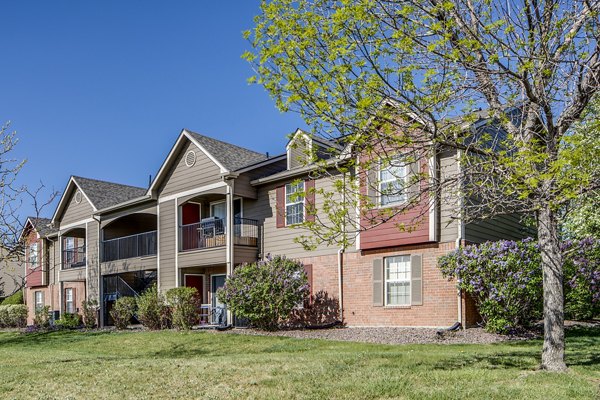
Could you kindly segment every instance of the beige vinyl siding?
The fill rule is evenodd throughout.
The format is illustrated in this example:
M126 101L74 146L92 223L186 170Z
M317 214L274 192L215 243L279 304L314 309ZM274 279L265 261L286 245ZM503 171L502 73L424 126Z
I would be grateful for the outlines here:
M182 149L177 156L168 173L165 175L164 180L159 190L159 196L161 197L204 186L213 183L221 181L220 170L215 163L208 158L203 152L189 141ZM196 155L196 163L191 167L186 166L185 161L185 156L192 149Z
M520 221L518 216L512 215L503 215L487 220L469 223L465 227L465 239L470 242L475 243L481 243L487 241L493 241L506 239L509 240L518 240L532 235Z
M255 169L242 174L235 180L234 189L235 195L242 197L256 199L257 197L257 188L249 184L253 180L280 172L287 168L287 161L284 159Z
M176 242L176 237L177 233L175 227L176 205L175 200L170 200L159 204L159 222L158 226L159 242L159 260L160 266L159 277L160 287L163 292L175 286L175 270Z
M276 255L285 255L289 257L302 257L307 255L307 253L300 244L294 243L294 238L301 235L308 235L309 231L299 228L292 228L288 227L280 228L276 228L276 188L292 181L297 178L291 178L287 181L283 181L272 183L259 187L258 194L258 199L254 201L248 199L244 203L244 213L245 217L258 220L263 226L261 241L263 255L269 254ZM337 253L337 247L333 246L329 247L323 244L310 253L311 256L316 256ZM328 191L333 191L333 181L327 177L316 181L315 186L316 190L323 188ZM323 203L323 198L317 192L315 199L317 210L322 209ZM321 214L320 216L326 225L327 221Z
M91 218L93 212L93 208L84 195L82 196L81 203L76 203L74 195L76 191L74 191L70 194L70 198L68 204L65 209L62 217L60 220L60 225L62 226L66 225Z
M458 220L460 207L458 185L453 183L453 185L444 187L441 193L440 203L439 207L440 213L440 220L439 224L440 234L440 242L452 242L456 240L458 236ZM449 179L455 178L458 173L458 161L456 157L456 151L448 151L440 154L440 167L441 181L444 182Z
M94 222L87 223L86 238L86 245L87 257L86 259L88 271L87 282L88 293L87 294L88 298L99 300L99 283L100 269L98 232L99 228L98 223L94 221Z
M131 207L104 215L102 217L101 227L103 228L107 225L116 220L120 218L128 215L141 213L152 214L157 215L157 206L155 201L150 204L151 205L145 204Z
M257 261L258 253L258 248L254 247L246 246L238 246L236 245L234 249L234 264L251 263Z
M251 180L249 176L244 174L235 179L234 186L234 192L235 196L247 198L256 199L257 197L257 189L250 184Z
M134 271L153 270L157 269L157 256L148 256L146 257L138 257L101 263L101 271L102 275L108 275Z
M60 271L60 280L61 282L80 281L85 281L86 277L86 270L85 266L80 268L75 268L71 269L63 270Z
M308 155L309 147L312 143L312 140L306 138L304 135L300 134L295 137L293 141L289 144L288 155L289 165L289 169L291 169L306 166L306 162L308 159Z
M198 266L207 266L215 264L223 264L226 260L226 247L224 246L214 248L181 252L180 251L178 258L178 264L179 268L184 268ZM162 263L161 268L162 270Z

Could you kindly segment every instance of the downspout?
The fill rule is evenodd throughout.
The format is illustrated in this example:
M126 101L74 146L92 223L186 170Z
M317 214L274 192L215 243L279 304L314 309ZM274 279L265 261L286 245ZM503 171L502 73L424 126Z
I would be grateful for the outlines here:
M457 229L457 238L455 244L455 249L459 249L461 247L464 236L464 218L463 214L464 210L464 201L462 187L462 173L460 164L461 160L462 151L458 150L457 153L457 169L458 183L459 187L457 191L458 198L458 202L460 217L458 220ZM463 302L462 300L463 294L461 289L457 289L457 295L458 321L461 325L463 330L466 328L464 319L463 306Z
M98 234L97 238L98 242L97 253L98 277L98 284L97 288L98 294L97 293L98 298L97 319L97 327L104 327L104 300L103 302L104 297L103 293L104 289L103 284L101 266L101 246L103 246L103 238L104 234L101 228L101 222L100 218L93 214L92 217L98 224ZM89 296L88 292L85 294Z
M346 227L345 218L342 221L342 232L343 244L339 249L337 253L338 257L338 283L339 291L338 295L339 299L339 314L340 322L344 322L343 289L343 255L345 251L347 237L346 232ZM346 209L346 195L345 191L346 179L346 173L343 173L343 183L342 202L344 210Z

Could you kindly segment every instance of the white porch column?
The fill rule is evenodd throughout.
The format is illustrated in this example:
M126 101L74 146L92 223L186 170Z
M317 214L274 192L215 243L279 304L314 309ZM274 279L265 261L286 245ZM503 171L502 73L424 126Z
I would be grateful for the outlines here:
M227 212L226 213L226 273L228 278L233 273L234 263L234 200L234 179L226 179L227 186L226 203ZM227 318L228 324L233 324L233 316L229 308L227 311Z

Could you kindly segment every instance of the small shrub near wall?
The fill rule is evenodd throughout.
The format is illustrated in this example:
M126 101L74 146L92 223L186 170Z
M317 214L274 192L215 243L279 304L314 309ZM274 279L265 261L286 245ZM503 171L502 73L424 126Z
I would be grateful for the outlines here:
M217 293L219 299L238 317L248 319L252 325L262 329L269 330L279 329L280 324L288 320L294 309L303 303L309 294L309 285L302 263L280 256L276 256L256 263L243 265L236 268L223 287Z
M166 292L166 300L171 310L171 321L174 328L181 330L188 330L198 323L200 303L201 302L196 288L186 287L179 287L171 289Z
M35 309L35 315L33 321L33 326L37 329L46 330L50 328L50 316L49 314L50 310L50 306L45 306L40 309Z
M142 325L148 329L155 330L164 329L170 327L171 316L169 307L167 306L165 297L158 291L156 283L139 295L136 300L137 308L137 318Z
M120 330L126 329L135 313L136 309L136 299L132 297L120 297L115 303L113 308L110 312L110 314L113 319L115 327Z
M85 329L92 329L96 326L97 322L97 314L99 309L97 300L93 299L83 301L82 306L83 322Z
M26 305L22 304L15 304L13 305L4 305L0 306L0 327L5 328L21 328L26 326L27 321L28 309Z
M65 313L55 322L55 326L60 329L75 329L81 327L81 315L74 313Z

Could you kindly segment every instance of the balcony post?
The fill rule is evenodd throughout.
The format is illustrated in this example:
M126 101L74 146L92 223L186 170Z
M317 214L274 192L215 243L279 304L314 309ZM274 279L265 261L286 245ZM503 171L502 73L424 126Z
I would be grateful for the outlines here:
M226 273L228 278L233 273L234 259L234 207L233 203L234 197L234 179L226 179L227 186L226 203L227 212L226 210ZM228 324L233 324L232 312L227 308L227 320Z

